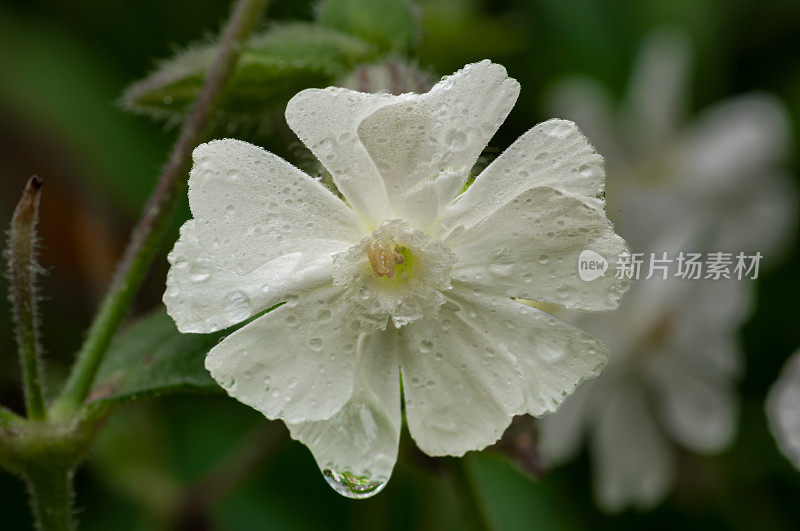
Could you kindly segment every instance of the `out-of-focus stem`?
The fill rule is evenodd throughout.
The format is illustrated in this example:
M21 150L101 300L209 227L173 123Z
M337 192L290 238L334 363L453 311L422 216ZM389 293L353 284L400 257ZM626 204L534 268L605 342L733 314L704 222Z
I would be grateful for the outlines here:
M112 338L133 300L155 256L171 215L178 203L187 180L191 153L195 146L201 142L228 80L234 71L243 45L261 15L268 0L238 0L224 29L218 53L190 114L185 123L168 161L162 172L156 189L135 229L111 286L93 322L68 380L53 410L54 415L65 416L79 408L88 394Z
M43 420L46 416L41 379L40 357L38 336L35 277L39 269L35 259L39 203L42 180L34 175L29 180L13 215L9 233L9 245L7 250L9 266L11 298L16 336L22 370L27 416L33 420Z
M457 499L465 528L474 531L490 531L491 527L483 503L478 494L472 477L463 458L451 458L446 460L446 465L450 482Z

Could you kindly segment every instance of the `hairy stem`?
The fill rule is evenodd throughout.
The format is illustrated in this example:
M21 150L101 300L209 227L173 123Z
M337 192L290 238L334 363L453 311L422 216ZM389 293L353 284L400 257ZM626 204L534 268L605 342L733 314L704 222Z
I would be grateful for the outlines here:
M74 529L74 521L72 517L73 484L72 469L55 466L42 466L29 469L25 474L25 479L29 490L31 506L35 521L35 528L39 530L54 531L68 531Z
M38 214L42 181L39 177L33 175L29 180L13 215L9 233L8 257L10 281L10 298L12 303L16 337L23 376L26 409L28 417L34 420L43 420L46 416L41 378L36 297L35 278L39 269L35 259L37 235Z
M80 406L90 391L96 374L114 334L132 302L155 256L171 215L178 203L187 180L191 153L195 146L202 141L226 83L235 69L243 44L258 20L268 0L238 0L224 29L218 53L190 114L185 123L160 178L156 189L134 231L111 286L91 326L66 385L54 408L54 414L68 415Z
M490 531L491 527L482 501L479 496L472 477L463 458L452 458L447 460L447 467L449 479L456 497L464 522L465 528L474 531Z

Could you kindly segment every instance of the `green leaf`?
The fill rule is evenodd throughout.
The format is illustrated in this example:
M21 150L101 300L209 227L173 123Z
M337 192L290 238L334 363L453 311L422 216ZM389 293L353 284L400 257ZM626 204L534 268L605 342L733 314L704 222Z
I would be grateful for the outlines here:
M375 44L383 50L405 51L417 42L420 32L420 24L417 7L409 0L325 0L318 8L317 19L323 24L358 37Z
M115 338L100 369L88 401L93 405L110 405L159 394L174 392L205 392L218 390L219 388L204 367L205 354L221 339L221 334L180 334L172 320L162 309L139 320Z
M375 59L379 53L374 45L336 30L307 23L293 23L274 27L264 33L256 35L248 41L220 106L221 118L235 125L239 123L249 124L262 122L276 111L281 111L290 97L301 90L311 87L325 87L358 64ZM123 97L124 104L130 109L160 117L181 117L190 110L204 81L215 53L215 45L207 45L188 50L165 62L151 75L131 86Z

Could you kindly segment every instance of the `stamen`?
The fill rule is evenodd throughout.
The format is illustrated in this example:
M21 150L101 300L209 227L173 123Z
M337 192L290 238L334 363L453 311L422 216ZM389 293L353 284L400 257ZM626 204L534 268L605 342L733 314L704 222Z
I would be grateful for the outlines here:
M372 269L376 276L383 277L394 278L396 274L396 265L404 263L405 258L399 251L401 246L397 245L393 248L389 243L378 241L373 241L368 244L366 249Z

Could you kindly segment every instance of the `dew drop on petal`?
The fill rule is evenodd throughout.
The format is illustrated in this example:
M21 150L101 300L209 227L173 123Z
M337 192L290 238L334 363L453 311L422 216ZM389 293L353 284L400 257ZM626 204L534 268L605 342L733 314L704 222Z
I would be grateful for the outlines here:
M495 275L499 277L507 277L513 272L514 264L511 254L508 249L500 249L493 256L492 262L489 266L489 270Z
M423 353L427 353L431 351L433 347L433 344L431 340L427 339L423 339L420 344L420 351Z
M189 277L191 281L197 283L205 281L209 279L211 275L212 267L210 261L203 259L199 259L193 262L189 270Z
M224 314L230 322L237 322L243 320L249 316L251 312L251 302L248 296L243 291L234 291L225 297L224 308Z
M377 494L385 487L387 481L373 481L367 477L358 477L346 472L341 472L331 469L327 469L323 471L323 475L328 484L338 493L343 496L354 499L361 499L368 498Z
M308 339L308 344L311 349L315 351L320 351L322 348L323 342L321 338L317 337L313 338Z

